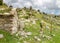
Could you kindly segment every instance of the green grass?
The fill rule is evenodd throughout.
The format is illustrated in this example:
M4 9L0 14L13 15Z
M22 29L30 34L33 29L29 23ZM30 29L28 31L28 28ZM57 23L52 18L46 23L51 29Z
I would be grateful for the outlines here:
M19 41L20 43L24 43L24 41L26 41L30 43L60 43L60 29L56 28L58 29L53 30L53 33L51 33L56 35L54 36L50 36L53 38L49 40L46 38L42 38L42 41L38 41L34 39L34 36L38 36L39 38L39 32L40 28L38 23L35 25L32 24L32 26L27 25L25 28L25 31L28 32L32 32L32 35L30 36L27 37L29 38L24 38L22 39L17 41L17 40L14 36L10 35L10 33L6 31L2 30L0 30L0 34L3 34L4 36L4 38L0 39L0 43L17 43ZM45 35L49 35L48 31L49 33L48 29L45 28L44 30L45 34L44 32ZM19 37L20 38L23 36ZM57 26L56 25L56 27L57 27Z
M0 30L0 34L3 34L4 36L4 38L0 39L0 43L17 43L17 39L14 39L16 38L11 35L10 34L10 33L4 30Z
M28 23L28 25L25 25L24 31L26 31L26 32L31 32L33 34L27 37L22 38L23 36L18 36L18 37L15 37L14 35L12 36L12 35L10 35L10 33L4 30L0 30L0 34L3 34L4 35L4 38L0 39L0 43L17 43L17 42L24 43L24 41L27 41L28 43L60 43L60 26L57 25L57 24L54 24L54 23L57 23L54 21L54 23L52 24L52 29L53 29L51 34L55 34L55 36L52 36L50 35L50 33L49 34L50 30L49 30L51 28L51 19L50 18L48 18L48 20L46 18L48 16L48 17L51 17L49 15L45 15L41 13L41 14L37 13L37 11L32 11L32 13L33 15L32 16L34 16L35 18L40 19L36 21L36 24L32 24L32 22ZM48 40L47 38L40 37L40 30L41 28L39 23L43 20L44 22L46 22L46 24L45 23L43 24L43 28L44 30L43 31L44 31L44 35L51 36L52 38ZM23 18L25 19L29 17L29 12L31 11L26 9L25 11L26 12L26 15L28 15L28 16L24 16L24 15L22 17L20 17L20 15L22 15L23 13L22 10L17 13L19 14L19 18ZM34 39L34 36L36 36L39 37L41 39L41 41L38 41L38 40ZM0 11L0 12L5 12L6 11L7 12L8 11L8 8L7 11L6 10L5 11ZM45 28L46 25L48 25L49 29L48 28ZM58 21L57 19L59 19L57 18L57 19L55 18ZM20 39L21 37L22 39ZM45 17L44 17L45 16ZM53 20L52 20L53 21ZM49 25L48 24L49 24ZM19 40L20 39L20 40Z

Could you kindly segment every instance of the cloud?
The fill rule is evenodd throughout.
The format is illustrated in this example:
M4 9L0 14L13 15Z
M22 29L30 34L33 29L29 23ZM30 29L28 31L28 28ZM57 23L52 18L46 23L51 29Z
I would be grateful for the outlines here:
M21 8L27 6L25 7L30 7L31 6L36 9L40 9L40 10L45 12L48 13L52 14L52 12L55 14L59 14L60 10L60 0L4 0L5 3L9 5L13 5L15 7L20 7ZM57 13L57 11L58 11L58 12Z
M43 0L34 0L33 3L34 5L38 6L42 6L43 4Z
M59 9L60 7L60 0L57 0L56 4L58 7Z
M33 5L29 2L28 2L23 5L27 7L29 7Z

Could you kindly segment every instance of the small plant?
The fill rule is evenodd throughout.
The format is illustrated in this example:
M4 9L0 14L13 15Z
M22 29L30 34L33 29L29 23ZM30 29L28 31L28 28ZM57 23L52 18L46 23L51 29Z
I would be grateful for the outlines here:
M30 10L32 10L32 6L30 6Z

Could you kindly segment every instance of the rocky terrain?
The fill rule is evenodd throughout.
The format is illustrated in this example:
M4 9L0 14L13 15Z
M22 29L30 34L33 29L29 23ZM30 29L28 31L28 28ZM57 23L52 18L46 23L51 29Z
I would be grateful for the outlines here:
M12 35L8 32L4 30L0 30L0 43L60 43L60 15L47 14L43 12L40 12L40 10L36 10L31 7L29 8L23 7L25 8L17 8L16 13L17 11L18 19L18 23L19 27L18 25L18 31L13 35ZM1 14L6 13L4 14L11 13L9 11L13 8L11 6L9 7L4 6L3 8L1 5L0 10L0 14L3 13Z

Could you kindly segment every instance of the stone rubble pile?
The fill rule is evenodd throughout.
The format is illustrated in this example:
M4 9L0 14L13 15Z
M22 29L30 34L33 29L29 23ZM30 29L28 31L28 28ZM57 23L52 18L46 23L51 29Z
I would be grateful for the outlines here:
M16 35L16 36L21 35L23 37L27 37L33 34L31 33L33 32L31 32L19 31Z

